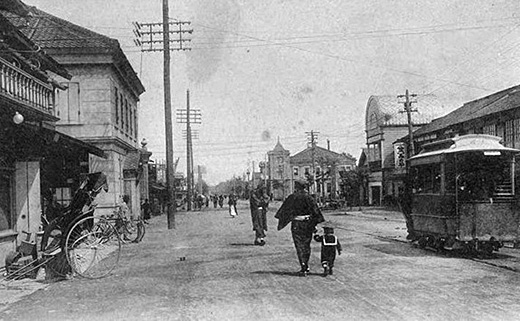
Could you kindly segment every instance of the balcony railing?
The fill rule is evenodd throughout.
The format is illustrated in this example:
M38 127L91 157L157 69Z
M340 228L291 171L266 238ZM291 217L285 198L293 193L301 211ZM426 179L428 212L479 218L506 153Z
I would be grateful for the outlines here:
M8 62L0 57L0 95L10 98L25 105L30 106L38 110L54 116L54 92L52 86L39 80Z

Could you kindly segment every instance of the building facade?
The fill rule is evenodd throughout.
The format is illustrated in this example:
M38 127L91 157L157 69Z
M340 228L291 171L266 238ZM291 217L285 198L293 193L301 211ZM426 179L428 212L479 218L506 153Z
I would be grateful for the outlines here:
M416 148L416 153L420 151L422 145L429 143L467 134L485 134L502 137L503 146L520 149L520 86L515 86L510 88L497 92L485 97L468 102L462 106L443 117L434 120L429 124L422 127L414 132L414 140ZM407 142L406 137L402 141Z
M26 237L24 232L35 233L41 229L42 215L48 215L49 203L64 187L74 189L79 185L81 174L88 173L90 157L94 156L102 159L105 153L98 148L69 136L56 129L56 124L59 120L55 102L56 92L64 88L52 79L53 75L66 79L72 78L67 70L52 58L45 54L7 18L12 16L27 17L31 12L22 2L14 0L10 1L0 1L0 193L0 260L3 262L7 253L15 250L20 241Z
M55 124L59 130L71 136L94 145L105 152L106 158L91 155L89 161L89 172L101 171L106 174L110 190L98 197L98 213L103 214L110 214L121 201L124 194L131 196L129 206L133 213L139 213L140 209L142 190L140 186L143 176L143 166L142 152L139 147L138 108L139 97L144 91L144 87L122 51L118 41L91 31L32 7L28 16L9 15L9 19L29 38L42 48L65 68L71 76L69 80L59 76L55 78L65 90L58 93L56 100L56 115L60 120ZM73 191L64 191L62 198L69 197Z
M283 200L294 191L294 180L307 180L310 184L310 192L323 200L328 199L335 199L341 196L341 179L342 173L355 169L356 165L356 159L351 156L344 153L340 154L316 145L311 146L291 156L289 151L283 148L282 144L278 141L274 149L268 153L268 179L272 194L274 199Z
M367 148L363 150L368 169L365 188L369 205L381 205L386 198L390 200L397 197L399 189L402 185L405 173L405 160L401 156L406 153L404 145L394 145L395 141L407 135L409 131L408 119L402 103L399 102L397 96L371 96L367 102L365 120L365 127ZM412 107L415 112L411 112L412 129L416 130L438 116L444 113L447 109L434 95L420 95L415 97Z

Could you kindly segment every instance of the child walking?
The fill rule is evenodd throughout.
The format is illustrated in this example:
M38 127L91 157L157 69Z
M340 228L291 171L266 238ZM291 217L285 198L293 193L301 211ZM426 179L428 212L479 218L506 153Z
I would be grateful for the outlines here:
M339 255L341 255L342 248L340 242L334 234L334 228L329 226L323 226L324 235L314 235L314 240L321 243L321 262L324 269L323 276L332 275L333 273L334 262L336 257L336 249Z

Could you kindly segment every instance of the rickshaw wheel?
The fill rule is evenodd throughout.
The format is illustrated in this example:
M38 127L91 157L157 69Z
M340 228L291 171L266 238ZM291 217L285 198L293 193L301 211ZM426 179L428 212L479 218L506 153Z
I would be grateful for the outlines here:
M77 222L70 230L66 238L65 245L66 258L74 272L83 277L94 279L103 277L109 274L117 265L120 257L121 245L119 235L114 226L104 219L91 217L85 217Z
M50 260L45 264L46 272L51 278L56 276L60 277L64 277L71 272L71 269L65 255L64 248L64 241L60 225L58 219L55 219L46 226L41 242L41 250L44 256L53 256L53 259Z
M138 240L139 236L139 232L138 221L136 220L129 219L123 223L122 231L121 231L123 235L122 236L121 234L123 243L135 242Z

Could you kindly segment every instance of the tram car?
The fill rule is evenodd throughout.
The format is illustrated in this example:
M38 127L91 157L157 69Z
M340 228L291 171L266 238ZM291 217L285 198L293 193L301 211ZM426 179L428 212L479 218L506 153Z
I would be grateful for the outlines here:
M409 178L412 184L410 208L414 231L414 240L422 247L431 247L439 249L460 249L474 253L490 254L505 245L516 247L520 246L520 207L515 196L515 156L520 150L505 147L500 143L501 137L478 134L469 134L425 145L422 151L409 159Z

